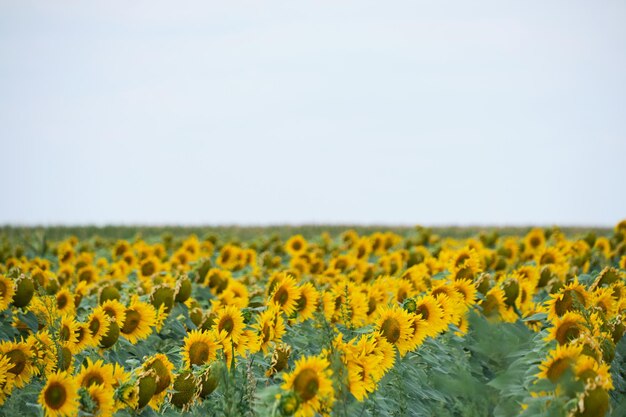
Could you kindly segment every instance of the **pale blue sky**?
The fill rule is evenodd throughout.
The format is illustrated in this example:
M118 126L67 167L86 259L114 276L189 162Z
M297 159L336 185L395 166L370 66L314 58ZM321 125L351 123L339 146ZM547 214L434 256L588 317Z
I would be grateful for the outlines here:
M0 224L171 223L196 224L340 223L433 224L547 224L612 225L626 216L626 7L625 1L406 1L222 2L106 1L0 1L0 171L1 185Z

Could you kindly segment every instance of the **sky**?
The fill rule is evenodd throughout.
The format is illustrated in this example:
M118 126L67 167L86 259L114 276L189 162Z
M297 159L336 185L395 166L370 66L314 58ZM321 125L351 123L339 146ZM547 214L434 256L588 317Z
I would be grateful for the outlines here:
M0 0L0 224L170 224L243 225L332 223L410 225L551 225L612 226L626 215L626 1L471 1L199 1L109 0L105 2Z

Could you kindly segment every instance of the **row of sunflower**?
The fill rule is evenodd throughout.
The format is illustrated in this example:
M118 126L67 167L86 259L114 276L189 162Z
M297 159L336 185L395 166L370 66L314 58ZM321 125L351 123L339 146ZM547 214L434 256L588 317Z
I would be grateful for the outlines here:
M366 402L399 359L418 351L425 341L450 334L460 338L469 331L468 314L476 311L492 322L518 323L543 336L545 346L555 348L537 361L535 379L551 381L553 390L529 389L528 396L553 398L565 396L576 400L575 406L565 412L601 416L609 410L609 393L613 388L610 365L626 324L626 220L617 225L611 237L585 236L568 240L558 229L534 229L522 237L484 234L466 239L441 238L422 228L408 237L384 231L363 237L351 229L336 239L325 233L310 242L298 234L285 241L263 237L249 243L191 236L182 240L82 241L72 238L53 244L51 252L34 256L4 256L0 265L0 309L4 324L0 332L0 408L24 392L26 403L37 404L46 416L98 415L199 409L219 398L227 403L229 383L244 386L238 406L245 401L251 413L258 408L279 415L311 416L336 414L339 394L344 388L350 394L339 401ZM571 375L580 384L574 389L564 389L563 379ZM233 415L242 412L231 403L226 408ZM36 399L28 397L30 387L36 389Z

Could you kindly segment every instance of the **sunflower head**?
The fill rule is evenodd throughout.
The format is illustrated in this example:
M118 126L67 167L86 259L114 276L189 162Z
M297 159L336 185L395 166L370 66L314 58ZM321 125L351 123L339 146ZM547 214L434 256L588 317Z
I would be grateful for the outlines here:
M324 407L331 405L334 401L334 391L332 386L330 364L327 360L320 357L304 357L296 362L294 371L289 374L284 374L284 384L281 386L283 390L290 391L296 394L300 400L300 406L304 415L312 415L316 412L318 412Z
M142 367L146 370L154 370L156 377L156 386L155 395L162 393L169 387L172 381L172 373L174 366L165 355L159 353L147 359Z
M203 331L193 330L184 338L184 344L181 355L187 369L190 369L194 365L201 365L209 363L215 360L217 356L217 352L221 349L222 343L217 334L212 331Z
M186 370L176 376L173 385L173 390L170 396L169 400L171 404L180 409L186 411L191 407L197 398L201 388L200 385L200 381L195 377L191 371Z
M78 388L77 384L73 377L64 372L58 372L49 376L46 383L41 392L38 399L39 403L43 408L46 414L50 416L69 416L78 414L79 399Z
M152 328L156 323L156 311L153 306L135 299L125 311L125 319L123 324L120 328L120 332L130 343L134 344L138 341L147 338L152 332Z

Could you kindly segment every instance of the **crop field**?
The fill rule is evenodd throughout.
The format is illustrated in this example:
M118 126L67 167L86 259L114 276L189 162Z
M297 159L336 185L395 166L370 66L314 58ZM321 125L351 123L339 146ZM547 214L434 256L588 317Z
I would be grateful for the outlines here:
M288 416L307 417L318 416L499 416L626 416L626 219L611 229L562 229L556 228L498 229L360 228L356 227L169 229L148 228L0 229L0 416Z

